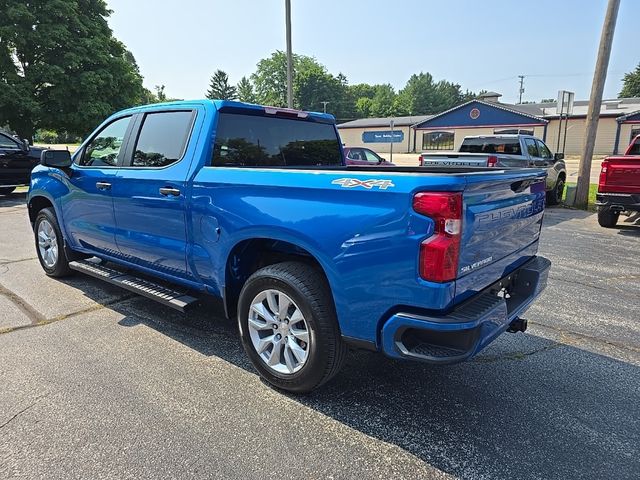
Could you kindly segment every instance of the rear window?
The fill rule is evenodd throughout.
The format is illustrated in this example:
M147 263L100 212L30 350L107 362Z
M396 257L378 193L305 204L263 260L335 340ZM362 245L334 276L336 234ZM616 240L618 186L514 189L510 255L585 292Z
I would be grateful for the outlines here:
M519 141L518 139L502 139L480 138L475 138L473 139L465 139L460 148L460 152L473 153L496 153L512 155L520 155L522 154Z
M217 128L212 162L213 166L330 166L341 165L341 150L337 134L333 125L301 120L229 113L220 113Z

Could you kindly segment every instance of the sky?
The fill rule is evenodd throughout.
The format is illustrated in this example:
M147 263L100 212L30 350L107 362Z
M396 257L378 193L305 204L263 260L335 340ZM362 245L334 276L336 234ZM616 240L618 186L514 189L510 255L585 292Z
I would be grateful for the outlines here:
M588 99L607 0L367 0L292 0L292 46L294 53L313 56L334 75L342 71L351 83L389 83L400 90L413 73L430 72L436 80L446 79L474 92L484 89L503 93L502 102L515 103L518 99L518 75L525 75L523 100L538 101L544 98L556 98L558 89L573 91L577 100ZM284 0L106 0L113 13L108 21L115 34L134 54L148 88L163 84L169 97L187 99L204 98L210 77L218 68L226 71L233 83L254 72L256 63L278 49L286 50ZM640 0L622 0L617 23L604 97L615 98L620 90L622 76L640 64L640 46L637 33L637 20L640 16Z

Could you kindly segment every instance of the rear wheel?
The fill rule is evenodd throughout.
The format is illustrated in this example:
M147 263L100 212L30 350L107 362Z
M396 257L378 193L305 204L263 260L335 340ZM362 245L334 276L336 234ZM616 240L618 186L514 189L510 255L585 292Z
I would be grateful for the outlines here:
M598 216L598 222L600 226L607 228L611 228L615 227L619 218L620 213L612 211L609 207L599 207L597 212Z
M552 205L556 205L561 203L564 191L565 184L565 180L563 177L559 177L553 189L547 192L547 204Z
M241 292L238 307L239 328L244 348L251 361L263 378L276 387L296 393L308 392L328 381L339 371L345 359L347 349L340 335L331 293L324 277L313 267L297 262L286 262L261 268L248 279Z
M8 195L12 193L15 189L17 187L0 187L0 195Z
M64 241L61 232L54 210L51 208L44 208L38 212L34 225L36 249L39 261L46 274L53 277L61 277L69 275L72 271L69 267L69 263L64 250Z

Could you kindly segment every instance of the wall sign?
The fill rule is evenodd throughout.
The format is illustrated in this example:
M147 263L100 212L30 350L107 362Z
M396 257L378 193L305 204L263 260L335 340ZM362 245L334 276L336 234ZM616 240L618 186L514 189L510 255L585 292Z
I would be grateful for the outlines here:
M469 115L471 119L475 120L479 118L480 114L480 110L478 108L474 108L470 111Z
M387 131L364 131L362 134L362 143L398 143L404 141L404 132L396 130L392 131L391 130Z

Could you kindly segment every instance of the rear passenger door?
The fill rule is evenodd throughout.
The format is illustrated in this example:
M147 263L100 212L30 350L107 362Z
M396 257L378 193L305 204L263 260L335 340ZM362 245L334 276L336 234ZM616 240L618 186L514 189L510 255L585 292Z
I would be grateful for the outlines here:
M123 163L112 183L112 190L116 228L115 239L120 253L125 260L176 277L187 277L186 256L186 181L193 154L187 149L196 115L195 110L182 110L152 111L136 115L132 136L127 146Z

